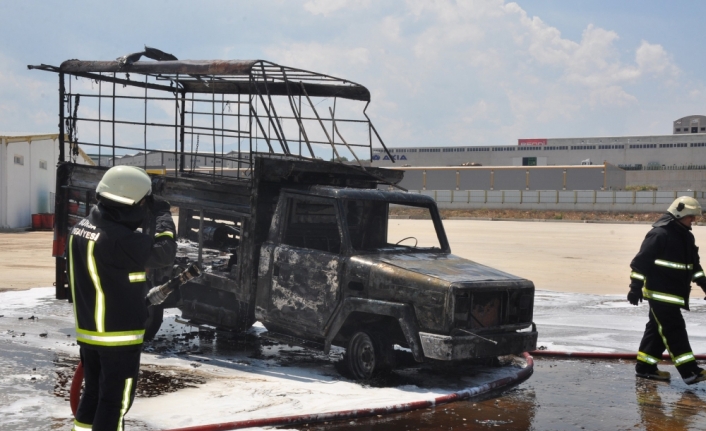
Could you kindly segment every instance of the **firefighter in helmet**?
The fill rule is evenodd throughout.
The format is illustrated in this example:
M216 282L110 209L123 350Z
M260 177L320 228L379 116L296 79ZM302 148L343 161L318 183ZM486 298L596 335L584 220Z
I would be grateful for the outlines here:
M147 286L146 269L172 265L176 254L175 227L170 211L169 203L151 194L151 179L143 169L130 166L116 166L106 171L96 189L98 203L87 216L73 227L68 240L67 249L69 282L73 298L77 337L84 374L85 388L81 397L74 423L74 430L122 430L124 417L134 398L139 369L140 357L148 310L145 301ZM157 222L154 235L149 235L135 230L143 223L149 209Z
M706 291L706 279L699 260L698 250L690 227L703 213L698 201L691 197L682 196L676 199L669 207L666 213L655 222L652 229L647 233L639 251L630 264L632 271L630 275L631 280L628 301L635 306L645 298L649 304L649 319L637 354L636 375L640 377L666 381L670 379L670 373L658 369L657 364L661 359L666 349L685 383L692 384L706 380L706 370L701 369L697 364L688 339L685 322L680 309L689 309L689 298L692 281Z

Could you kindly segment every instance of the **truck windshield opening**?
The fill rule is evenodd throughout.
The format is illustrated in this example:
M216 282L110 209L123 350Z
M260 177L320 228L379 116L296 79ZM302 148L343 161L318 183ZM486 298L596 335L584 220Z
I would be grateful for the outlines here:
M351 200L346 203L346 220L352 247L359 251L378 251L382 249L390 249L412 251L417 250L422 251L441 250L437 231L434 224L430 208L400 204L392 204L381 201ZM408 212L412 215L404 215Z

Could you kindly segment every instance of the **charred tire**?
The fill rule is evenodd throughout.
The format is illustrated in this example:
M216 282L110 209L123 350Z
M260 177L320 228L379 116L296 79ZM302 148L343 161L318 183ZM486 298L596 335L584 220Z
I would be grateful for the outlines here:
M394 353L392 344L388 342L386 337L382 334L368 330L355 332L350 338L348 342L345 354L345 359L346 366L352 378L356 380L365 380L389 373L393 367L393 363Z
M160 328L163 321L163 314L165 308L163 304L157 305L148 306L149 316L145 324L146 330L145 329L144 340L149 341L153 339Z

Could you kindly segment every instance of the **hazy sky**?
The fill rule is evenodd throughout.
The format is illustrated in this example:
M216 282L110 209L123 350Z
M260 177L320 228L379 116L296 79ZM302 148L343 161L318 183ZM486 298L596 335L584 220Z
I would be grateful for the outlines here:
M671 134L672 121L686 115L705 114L703 31L706 1L612 0L539 0L508 2L501 0L437 1L425 0L181 1L0 1L0 14L3 18L0 48L0 132L56 132L58 119L57 75L25 69L27 64L59 64L66 59L109 60L151 45L184 59L262 59L350 79L369 88L373 99L368 112L388 146L497 145L515 144L518 138L535 138Z

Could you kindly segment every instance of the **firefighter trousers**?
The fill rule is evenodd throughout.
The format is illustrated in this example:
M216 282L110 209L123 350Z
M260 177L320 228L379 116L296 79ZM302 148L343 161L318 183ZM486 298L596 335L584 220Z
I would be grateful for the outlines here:
M677 306L653 300L648 300L650 306L649 313L649 318L639 349L637 360L637 368L644 367L655 367L662 357L666 349L682 378L687 377L700 371L695 359L688 338L685 322L681 313L681 309Z
M76 414L73 431L122 431L124 417L133 402L138 378L141 350L140 346L136 349L125 350L103 349L93 349L89 347L81 346L80 355L84 371L84 381L85 385Z

